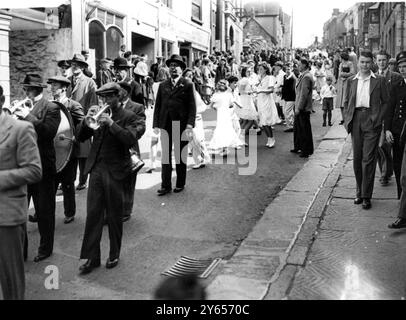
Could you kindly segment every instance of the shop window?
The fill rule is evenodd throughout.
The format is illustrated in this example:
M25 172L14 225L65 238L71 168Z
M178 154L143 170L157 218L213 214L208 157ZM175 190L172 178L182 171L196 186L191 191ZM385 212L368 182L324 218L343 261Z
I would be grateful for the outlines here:
M202 0L192 0L192 21L197 22L201 24L202 22Z
M173 49L173 43L169 41L163 40L162 41L162 56L166 59L167 59L172 55Z

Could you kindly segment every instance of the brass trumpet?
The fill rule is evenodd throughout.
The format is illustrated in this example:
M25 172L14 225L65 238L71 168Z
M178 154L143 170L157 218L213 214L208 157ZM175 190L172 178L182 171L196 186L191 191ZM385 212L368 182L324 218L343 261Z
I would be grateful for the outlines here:
M13 101L10 106L11 107L3 107L3 110L8 111L10 115L14 115L18 108L23 107L29 108L31 111L32 105L33 107L32 101L31 99L27 97L26 99ZM31 107L26 106L26 103L29 102Z
M88 125L91 129L96 130L100 128L100 125L99 120L102 114L107 112L111 118L112 114L112 113L109 105L105 104L107 105L103 105L95 115L91 116L87 116L86 119Z

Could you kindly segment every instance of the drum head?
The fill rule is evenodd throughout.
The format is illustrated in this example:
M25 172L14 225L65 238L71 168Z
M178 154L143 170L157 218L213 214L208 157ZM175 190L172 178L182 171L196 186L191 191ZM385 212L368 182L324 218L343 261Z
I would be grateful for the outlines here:
M56 155L56 168L58 174L66 165L70 159L72 154L74 141L74 128L72 119L70 113L64 105L57 103L60 106L61 120L56 136L54 140L54 144Z

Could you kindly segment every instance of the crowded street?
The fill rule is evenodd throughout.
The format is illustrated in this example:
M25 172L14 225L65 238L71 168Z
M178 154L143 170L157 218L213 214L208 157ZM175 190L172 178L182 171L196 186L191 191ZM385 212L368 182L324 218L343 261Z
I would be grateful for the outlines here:
M213 301L324 300L405 300L406 259L403 248L406 235L406 27L405 2L356 2L349 0L307 3L291 0L282 3L265 0L137 0L137 6L123 0L5 0L0 5L0 300L209 300ZM192 309L162 305L148 311L158 315L188 315ZM207 305L210 314L231 314L226 306ZM257 318L248 304L234 311ZM318 17L309 19L315 7Z

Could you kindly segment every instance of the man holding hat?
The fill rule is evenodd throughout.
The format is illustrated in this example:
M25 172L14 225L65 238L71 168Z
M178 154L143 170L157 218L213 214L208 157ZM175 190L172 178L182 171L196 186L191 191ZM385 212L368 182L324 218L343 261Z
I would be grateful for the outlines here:
M114 68L116 71L116 77L118 82L126 82L130 84L131 88L131 100L137 103L144 104L144 97L141 84L133 80L130 75L131 69L133 66L128 64L126 59L118 57L114 61Z
M394 160L395 162L395 148L397 154L401 153L401 170L399 182L401 191L400 202L400 207L398 217L396 221L388 226L388 227L393 229L406 228L406 157L404 153L406 150L405 146L406 140L406 127L405 123L406 109L406 51L403 51L398 54L396 58L400 73L404 80L395 89L391 97L389 110L385 118L386 138L393 146ZM400 135L396 134L400 131Z
M105 268L114 268L119 262L123 228L123 221L125 186L125 181L131 172L130 148L134 147L141 135L139 124L136 114L123 108L120 102L120 93L121 87L116 83L108 83L97 90L97 94L102 97L103 102L108 105L111 111L111 116L107 113L102 114L98 120L100 127L96 131L89 127L89 118L95 115L99 108L95 106L90 108L86 117L79 126L77 135L78 141L84 141L93 137L93 143L86 166L85 173L90 173L89 187L87 197L87 217L80 258L88 260L80 268L80 274L87 274L100 265L101 256L100 249L100 242L102 235L104 216L106 212L110 242L110 253Z
M96 84L93 79L87 77L84 73L88 65L83 56L79 54L75 54L73 58L69 62L71 63L73 75L72 82L72 91L70 97L73 100L78 102L83 107L85 115L90 107L98 104L98 99L95 92L97 88ZM84 169L86 164L86 160L90 151L91 144L90 140L80 143L78 158L80 174L79 177L79 183L76 190L81 190L87 188L87 175L84 174Z
M132 101L130 98L131 90L131 86L126 82L118 82L121 88L120 93L120 101L124 109L132 112L136 115L136 119L137 135L138 140L142 137L145 132L145 122L146 120L145 109L143 105ZM126 180L124 189L125 191L124 198L124 209L123 222L128 221L130 218L132 213L134 201L134 196L137 174L138 173L131 173ZM138 141L132 149L140 156L140 151Z
M170 70L171 78L161 83L159 87L155 106L153 122L154 133L158 134L161 128L162 164L162 180L161 189L157 191L159 195L164 195L172 191L172 185L171 181L172 171L172 143L175 147L176 171L177 177L175 193L181 192L185 188L187 165L187 151L188 139L193 137L193 129L195 124L196 108L196 104L194 96L194 85L191 81L181 77L182 73L186 66L181 56L174 54L166 62Z
M70 158L64 169L56 175L56 187L60 182L62 186L64 210L65 217L64 222L66 224L73 222L76 213L75 190L75 184L78 162L79 144L74 140L74 148ZM51 91L55 101L56 101L65 107L69 113L74 126L74 132L84 118L84 114L82 106L77 102L67 97L67 90L70 85L70 80L61 76L48 78L48 82L51 86Z
M56 158L54 140L61 120L60 107L56 104L45 99L43 95L43 89L47 87L43 82L41 76L34 73L26 74L23 85L28 97L33 103L33 107L31 111L27 108L19 108L15 113L19 118L32 123L36 131L38 138L38 146L40 154L42 166L42 180L38 183L28 186L28 195L29 199L32 197L38 221L38 227L40 235L40 245L38 251L38 255L34 258L34 262L38 262L45 259L51 255L53 251L55 222L55 199Z

